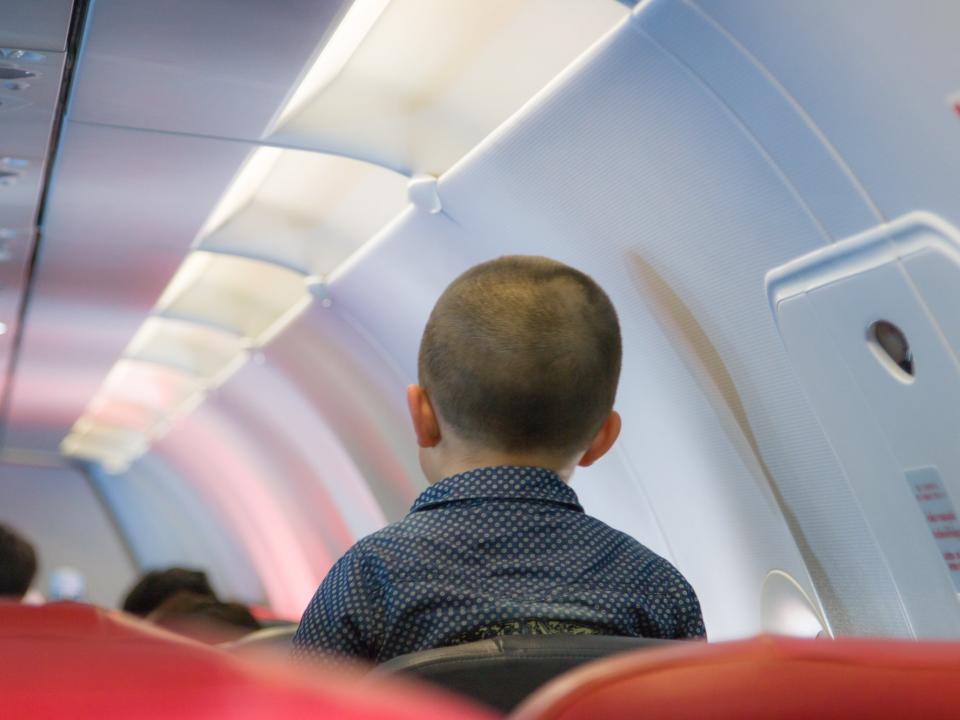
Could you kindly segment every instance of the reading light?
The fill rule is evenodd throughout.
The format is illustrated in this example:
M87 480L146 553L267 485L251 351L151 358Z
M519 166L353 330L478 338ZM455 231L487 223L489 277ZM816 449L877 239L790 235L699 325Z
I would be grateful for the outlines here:
M307 275L268 262L242 257L195 250L184 261L158 303L158 310L162 316L196 322L244 337L253 345L263 345L311 303L311 296L307 287Z
M354 0L332 36L322 48L314 64L304 77L281 113L275 125L279 125L299 110L328 84L344 67L388 5L391 0Z

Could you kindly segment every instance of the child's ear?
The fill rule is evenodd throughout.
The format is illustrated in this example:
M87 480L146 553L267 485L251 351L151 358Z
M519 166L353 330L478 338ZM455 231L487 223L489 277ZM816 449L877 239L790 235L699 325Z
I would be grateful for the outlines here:
M441 438L439 423L426 391L420 386L414 384L407 387L407 398L408 408L418 444L422 448L430 448L436 446Z
M586 451L577 464L584 467L590 466L608 452L619 436L621 429L621 419L617 411L611 411Z

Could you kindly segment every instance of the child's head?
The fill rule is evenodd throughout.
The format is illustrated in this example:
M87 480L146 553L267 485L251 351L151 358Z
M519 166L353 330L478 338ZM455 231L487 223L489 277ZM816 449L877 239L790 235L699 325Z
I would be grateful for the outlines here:
M547 459L555 465L591 464L611 446L619 430L619 418L612 411L621 365L621 340L617 315L607 295L589 276L558 262L543 257L507 256L478 265L454 280L441 296L431 314L422 339L419 358L420 386L410 388L411 411L421 447L448 450L451 444L481 461L486 457Z

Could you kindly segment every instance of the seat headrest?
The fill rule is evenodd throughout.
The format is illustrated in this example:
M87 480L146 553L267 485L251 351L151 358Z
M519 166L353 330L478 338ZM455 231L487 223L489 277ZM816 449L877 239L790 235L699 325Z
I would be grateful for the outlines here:
M240 639L221 645L222 649L235 654L247 654L263 652L280 653L289 653L292 647L292 641L297 629L297 624L266 628L251 633Z
M956 681L960 676L960 643L857 639L823 640L764 636L746 641L712 644L683 644L599 661L572 672L541 689L518 709L512 720L632 720L641 716L646 720L675 720L708 717L714 720L757 720L774 717L783 720L806 720L822 717L851 719L921 717L927 720L944 720L957 717Z
M615 654L661 645L672 641L641 638L570 634L566 635L520 635L499 637L451 647L433 649L400 656L380 665L373 675L408 674L471 698L504 712L511 710L537 688L553 678L579 665Z

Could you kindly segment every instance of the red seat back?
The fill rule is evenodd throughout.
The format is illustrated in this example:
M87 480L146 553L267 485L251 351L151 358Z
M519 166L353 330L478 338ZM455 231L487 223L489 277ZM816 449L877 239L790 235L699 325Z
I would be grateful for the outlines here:
M9 718L210 718L332 718L349 720L444 718L489 719L489 714L445 697L399 687L359 688L353 679L336 676L305 674L292 667L253 666L217 650L182 639L121 614L77 604L55 604L38 607L0 603L0 717Z
M703 718L748 720L774 718L785 720L869 719L914 717L935 720L960 717L960 643L852 639L834 640L809 640L774 637L762 637L746 641L714 644L694 643L662 650L654 649L597 662L568 674L538 692L515 713L514 720L690 720Z

